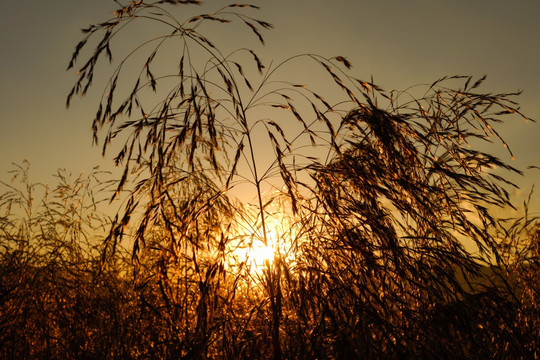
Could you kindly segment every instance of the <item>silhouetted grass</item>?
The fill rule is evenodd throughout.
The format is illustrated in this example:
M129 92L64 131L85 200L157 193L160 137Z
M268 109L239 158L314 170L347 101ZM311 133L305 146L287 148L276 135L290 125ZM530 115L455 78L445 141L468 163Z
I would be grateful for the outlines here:
M512 220L497 218L495 209L514 209L508 190L517 186L505 180L505 174L521 172L481 149L485 143L498 142L507 147L495 126L505 118L523 117L512 93L490 94L479 91L486 77L453 76L404 91L388 91L351 75L351 63L343 56L327 58L314 54L304 54L267 66L254 50L242 48L227 55L203 33L206 25L223 26L223 31L249 31L260 43L271 24L253 17L256 6L236 4L181 20L177 15L199 1L132 1L118 10L113 19L86 28L68 67L78 66L78 79L67 99L88 93L100 58L113 61L112 52L118 45L126 55L117 59L92 124L95 142L102 135L103 150L116 150L115 163L124 168L122 178L94 189L93 176L70 183L62 172L59 185L41 204L37 213L31 200L35 185L23 180L24 192L9 184L1 198L3 251L2 256L2 355L9 358L301 359L535 358L538 345L538 221L527 214ZM280 79L281 70L301 61L317 65L328 86L322 90ZM141 21L151 21L167 30L160 37L138 38L133 50L113 41L135 30ZM255 266L246 254L257 245L274 247L274 258ZM99 215L99 198L108 196L122 205L113 219ZM254 201L240 202L238 195L252 194ZM464 247L464 241L475 243L478 253ZM12 212L17 203L23 211Z

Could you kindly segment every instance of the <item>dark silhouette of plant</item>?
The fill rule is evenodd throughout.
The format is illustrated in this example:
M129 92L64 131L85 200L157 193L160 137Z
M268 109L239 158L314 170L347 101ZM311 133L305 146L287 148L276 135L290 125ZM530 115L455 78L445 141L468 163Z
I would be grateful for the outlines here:
M494 141L508 147L495 128L505 116L523 116L513 98L517 93L488 94L478 91L486 77L453 76L403 92L386 92L371 81L363 81L350 75L351 64L342 56L326 58L313 54L298 55L268 68L252 49L240 48L227 54L202 33L206 26L213 30L239 23L264 44L262 31L273 26L251 16L257 5L232 4L212 13L189 16L189 5L199 5L194 1L133 1L121 6L114 18L83 30L86 35L76 48L68 68L73 68L91 40L97 37L94 49L77 69L78 79L69 96L87 94L101 56L113 60L112 49L125 47L143 23L152 22L161 34L137 39L138 43L121 58L109 79L92 126L95 142L103 131L103 152L118 138L124 143L116 150L115 163L124 169L112 199L122 199L123 204L103 244L102 261L108 261L128 236L133 243L133 278L142 316L159 324L163 358L482 358L486 356L514 358L533 356L535 348L520 346L525 341L539 342L534 315L537 286L529 282L524 257L515 260L519 249L531 249L537 220L528 218L518 232L494 215L493 208L513 208L507 189L515 184L505 180L505 174L521 172L482 149L482 145ZM288 66L301 61L315 63L331 85L324 93L302 84L279 80L280 73ZM258 245L273 247L274 256L255 266L247 254ZM288 227L271 236L272 217ZM253 193L254 203L238 201L237 193ZM182 23L174 14L175 5L188 16ZM475 245L477 252L464 246L465 241ZM524 245L514 244L525 233Z
M107 224L111 221L97 209L106 184L100 184L97 178L101 173L94 171L86 176L73 177L65 171L57 171L58 185L52 188L30 182L28 162L12 171L13 178L11 183L1 183L2 191L0 198L0 242L2 246L0 254L0 319L0 357L8 359L41 358L91 358L121 354L121 345L114 340L121 328L121 312L117 312L122 287L116 278L120 268L113 265L117 258L110 257L106 263L100 263L101 247ZM102 331L104 336L94 338L93 334Z

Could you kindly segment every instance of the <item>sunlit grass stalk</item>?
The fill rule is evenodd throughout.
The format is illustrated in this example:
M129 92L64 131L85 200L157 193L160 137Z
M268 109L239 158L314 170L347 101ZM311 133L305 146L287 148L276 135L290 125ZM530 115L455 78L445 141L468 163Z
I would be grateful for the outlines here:
M507 189L516 186L499 173L521 174L519 170L475 146L497 140L512 153L494 126L505 116L524 116L512 98L515 94L489 94L478 91L486 77L453 76L405 91L385 91L374 83L350 76L351 64L342 56L327 58L313 54L297 55L267 70L255 52L242 48L227 56L199 30L208 24L229 26L233 19L263 42L261 31L272 26L248 15L254 5L234 4L212 13L193 16L181 23L165 5L199 4L199 1L135 1L118 10L114 19L88 27L69 64L72 68L91 37L103 35L80 68L77 81L68 97L85 94L93 81L95 67L101 56L112 60L111 41L142 19L155 21L169 32L149 40L122 59L107 84L93 123L94 139L104 129L103 150L108 149L118 137L124 140L114 162L124 168L113 199L122 199L125 205L114 220L104 244L104 259L114 255L116 246L130 234L133 241L133 257L138 267L136 283L149 291L140 297L171 334L171 358L396 358L410 356L432 358L445 353L461 357L480 356L490 351L502 356L507 347L516 350L521 334L509 316L520 301L510 280L481 273L487 265L507 270L509 255L500 249L499 235L505 228L491 209L514 208ZM246 247L255 240L269 246L267 205L285 197L295 227L306 229L295 241L295 262L286 263L279 252L284 239L278 238L274 260L265 259L262 280L250 272L248 258L230 264L234 245ZM331 102L307 86L276 79L288 65L304 61L316 64L329 82ZM268 168L261 168L259 141L255 136L256 127L262 128L275 156ZM247 204L238 204L230 194L244 183L254 189L255 215ZM156 65L170 41L177 53L178 69L168 72ZM259 107L281 114L253 120L250 111ZM474 254L463 246L464 239L476 245L479 254ZM131 61L141 70L133 76L125 70ZM278 190L279 195L264 196L264 186ZM459 310L464 304L472 307L461 320ZM445 326L451 336L438 342ZM286 123L292 121L300 130L289 131ZM254 82L251 68L256 68L261 77ZM262 284L263 294L249 292ZM521 229L532 230L533 220ZM322 156L312 156L316 149L322 150Z

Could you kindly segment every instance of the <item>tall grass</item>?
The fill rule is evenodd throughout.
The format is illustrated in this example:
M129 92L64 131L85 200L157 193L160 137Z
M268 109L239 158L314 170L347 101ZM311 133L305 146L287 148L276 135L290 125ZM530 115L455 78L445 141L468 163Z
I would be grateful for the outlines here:
M31 204L33 185L25 181L26 194L11 186L2 198L3 238L9 242L2 259L3 288L10 289L2 303L3 327L14 329L1 339L6 357L226 359L469 358L528 358L537 356L538 334L538 221L527 214L515 219L500 219L494 210L513 208L505 175L521 171L481 149L485 143L497 142L508 147L495 128L504 119L524 118L512 93L490 94L479 91L485 79L457 75L402 91L385 91L372 82L354 78L347 58L302 54L273 65L265 64L254 50L241 47L228 55L202 30L248 32L261 42L272 24L254 17L257 6L236 4L195 16L191 9L198 1L133 1L121 6L112 19L86 28L68 67L77 67L78 78L68 98L87 94L104 57L114 64L93 122L93 135L106 151L115 151L115 163L123 168L123 175L114 183L109 200L123 204L114 218L97 216L87 179L68 186L63 176L53 198L47 198L37 219ZM328 86L321 90L279 79L286 67L298 64L315 64ZM249 250L259 246L273 246L274 257L257 266L249 259ZM163 33L141 38L129 49L129 39L150 24ZM49 261L13 270L19 255ZM41 244L42 238L47 245L15 251L16 244ZM17 218L10 211L15 203L26 204ZM35 321L56 324L48 328L29 324ZM94 227L107 230L97 242ZM43 275L49 265L56 270ZM106 195L111 187L96 192ZM126 257L126 244L133 246ZM478 252L463 244L472 243Z

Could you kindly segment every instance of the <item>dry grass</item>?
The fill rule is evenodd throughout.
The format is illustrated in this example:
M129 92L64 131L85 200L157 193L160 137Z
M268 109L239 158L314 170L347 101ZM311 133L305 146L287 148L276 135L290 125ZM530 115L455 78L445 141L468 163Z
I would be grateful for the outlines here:
M327 58L312 54L299 55L269 67L251 49L241 48L227 55L202 32L209 25L222 26L224 31L247 31L263 44L263 32L273 26L252 16L257 6L235 4L216 11L179 20L174 11L191 8L197 1L133 1L117 11L114 19L86 28L68 67L77 67L78 80L67 99L88 93L101 57L113 61L112 52L119 45L127 55L115 63L93 122L95 142L102 137L103 151L117 151L115 162L125 170L120 179L90 196L92 179L77 178L72 186L61 176L59 187L40 204L37 218L30 200L35 186L23 181L24 192L9 184L1 198L2 228L2 305L2 355L9 358L309 359L478 358L533 358L538 344L538 221L526 215L513 220L496 218L492 209L513 207L504 174L521 172L481 149L484 142L504 142L495 129L504 118L523 117L512 94L489 94L479 91L485 78L454 76L403 92L385 91L372 82L353 78L349 61L343 56ZM301 62L314 63L329 80L324 91L280 80L280 72L291 64ZM161 36L142 39L131 50L112 42L145 20L167 29ZM253 247L254 242L279 248L259 271L234 249ZM112 198L123 205L113 220L98 216L97 194L106 195L113 185ZM254 201L242 204L235 196L238 192L253 194ZM285 225L272 239L272 217ZM480 251L474 254L463 246L463 239L474 242ZM106 233L98 240L93 229L106 226ZM12 213L14 204L22 204L23 213Z

